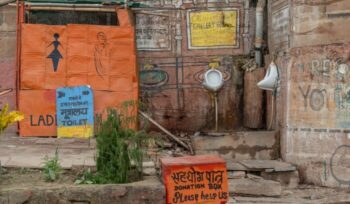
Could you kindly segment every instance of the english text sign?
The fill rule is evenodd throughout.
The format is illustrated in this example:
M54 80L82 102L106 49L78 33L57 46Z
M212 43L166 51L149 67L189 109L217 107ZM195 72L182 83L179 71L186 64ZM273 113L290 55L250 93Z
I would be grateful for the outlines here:
M57 128L57 137L72 137L87 138L93 136L94 119L93 118L94 111L93 110L93 94L91 89L87 86L79 86L75 87L68 87L60 88L56 90Z
M187 156L189 157L169 158L161 158L163 178L166 187L167 199L167 204L182 204L205 203L217 204L226 203L229 197L228 190L226 167L225 161L215 156Z

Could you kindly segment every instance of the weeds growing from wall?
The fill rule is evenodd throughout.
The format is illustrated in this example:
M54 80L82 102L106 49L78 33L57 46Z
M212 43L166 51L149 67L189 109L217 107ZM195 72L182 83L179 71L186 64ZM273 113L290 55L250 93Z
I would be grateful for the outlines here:
M75 180L74 184L92 184L96 183L95 175L93 173L90 168L84 170L83 171L79 177L79 178Z

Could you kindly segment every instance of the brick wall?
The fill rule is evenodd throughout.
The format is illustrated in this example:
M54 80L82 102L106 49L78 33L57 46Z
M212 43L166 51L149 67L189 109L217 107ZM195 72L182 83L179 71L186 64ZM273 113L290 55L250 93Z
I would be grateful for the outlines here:
M220 63L219 70L223 72L226 80L224 88L219 94L219 129L236 129L242 127L243 113L243 73L238 62L242 55L249 56L254 40L254 33L255 11L249 3L251 1L235 0L226 1L222 0L207 1L201 0L166 1L141 1L149 5L153 8L136 11L136 34L137 38L141 88L141 99L146 103L153 116L159 123L172 130L194 131L205 128L213 130L215 123L213 102L210 96L201 84L203 79L203 74L208 68L210 62L216 61ZM195 41L196 35L190 28L195 19L191 20L190 15L194 12L207 12L214 11L237 11L237 22L236 45L230 46L209 46L215 37L208 37L207 42L208 46L198 47L192 45ZM147 77L153 74L159 78L157 82ZM146 33L152 33L148 37ZM202 18L203 23L207 20Z

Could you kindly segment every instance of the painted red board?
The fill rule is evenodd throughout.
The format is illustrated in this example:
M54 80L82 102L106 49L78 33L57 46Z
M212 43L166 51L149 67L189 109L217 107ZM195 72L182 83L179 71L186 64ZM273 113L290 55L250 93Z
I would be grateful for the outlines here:
M166 189L166 204L192 204L196 203L211 204L222 204L227 202L229 197L226 167L226 162L222 159L216 156L208 155L203 155L199 156L191 156L172 158L162 158L160 159L164 184Z

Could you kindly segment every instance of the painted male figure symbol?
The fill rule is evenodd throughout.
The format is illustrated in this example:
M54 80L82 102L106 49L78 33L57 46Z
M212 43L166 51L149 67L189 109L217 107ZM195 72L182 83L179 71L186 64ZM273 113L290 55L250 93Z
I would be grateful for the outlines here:
M53 65L54 72L56 72L58 68L59 60L63 57L58 49L58 46L60 46L62 47L61 43L58 41L59 37L60 37L58 33L55 33L53 36L55 40L48 45L48 47L52 45L54 46L54 50L47 56L47 58L51 58Z
M95 45L94 57L95 67L97 74L101 77L106 74L105 66L103 64L103 58L107 56L107 50L108 42L105 33L101 32L97 33L97 38L98 42Z

